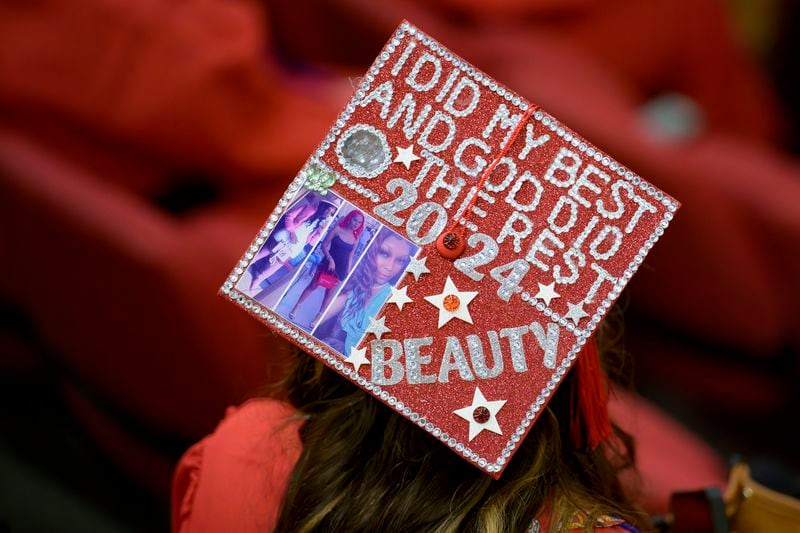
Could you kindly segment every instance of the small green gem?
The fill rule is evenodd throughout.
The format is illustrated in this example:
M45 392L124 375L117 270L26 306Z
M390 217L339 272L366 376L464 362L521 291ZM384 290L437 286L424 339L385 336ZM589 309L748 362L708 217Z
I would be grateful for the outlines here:
M328 190L336 181L336 175L332 172L323 169L317 166L311 166L306 172L306 179L304 186L308 189L322 194L326 194Z

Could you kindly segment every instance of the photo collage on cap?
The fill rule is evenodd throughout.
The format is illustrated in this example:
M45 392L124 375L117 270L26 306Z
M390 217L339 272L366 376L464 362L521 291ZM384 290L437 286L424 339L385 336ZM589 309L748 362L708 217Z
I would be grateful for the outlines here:
M409 262L418 252L419 247L333 192L323 194L301 188L250 262L237 284L237 289L327 345L344 357L356 346L404 273Z

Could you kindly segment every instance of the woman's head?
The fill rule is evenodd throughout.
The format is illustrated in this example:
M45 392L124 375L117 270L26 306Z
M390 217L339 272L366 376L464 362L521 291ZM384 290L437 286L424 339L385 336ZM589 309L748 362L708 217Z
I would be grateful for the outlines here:
M331 217L336 211L336 206L329 203L325 202L320 206L322 207L321 212L321 217L324 218Z
M332 216L336 210L336 206L330 203L322 201L317 207L316 211L309 220L314 220L321 221L328 217Z
M359 237L363 229L365 220L363 213L356 209L355 209L346 214L339 224L339 226L346 231L350 231L356 239Z
M411 256L415 251L412 244L398 235L384 228L378 235L370 248L374 250L375 274L373 285L383 285L392 281L396 281L397 276L404 271L408 264Z
M616 476L633 465L631 438L615 427L615 436L592 451L573 447L570 430L575 380L574 373L568 374L498 481L466 463L441 443L311 357L300 353L294 373L289 377L289 399L306 420L301 430L304 451L296 465L283 504L277 531L422 531L475 533L525 531L533 518L545 510L554 529L580 511L590 516L613 513L636 525L642 525L642 514L630 503Z
M390 283L395 283L403 273L415 250L414 246L391 230L385 227L380 230L367 250L358 266L353 273L344 291L351 292L343 313L344 318L363 311L367 303L376 290Z

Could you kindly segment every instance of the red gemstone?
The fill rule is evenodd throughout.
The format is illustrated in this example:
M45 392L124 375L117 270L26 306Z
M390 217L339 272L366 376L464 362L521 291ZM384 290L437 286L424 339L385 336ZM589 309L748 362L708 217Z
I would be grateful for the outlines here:
M454 250L459 247L460 243L460 237L453 232L449 232L443 236L442 242L445 248L449 250Z
M474 409L473 413L473 417L475 421L482 424L487 422L490 418L490 412L487 407L483 406L479 406Z

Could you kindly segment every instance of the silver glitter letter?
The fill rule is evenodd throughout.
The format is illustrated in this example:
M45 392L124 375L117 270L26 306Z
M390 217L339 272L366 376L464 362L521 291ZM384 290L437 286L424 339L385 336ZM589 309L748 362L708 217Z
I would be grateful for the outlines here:
M461 78L443 106L445 110L457 117L464 117L472 113L478 105L480 97L480 90L477 84L466 76ZM469 88L471 95L469 103L462 109L458 109L454 106L456 102L465 88Z
M512 158L507 156L500 159L495 167L492 171L491 176L494 177L498 172L498 168L502 165L507 167L508 171L503 179L497 184L488 179L485 181L484 188L489 191L495 193L504 191L512 182L516 176L517 170L516 164Z
M578 237L571 246L577 250L580 250L591 232L592 232L600 220L596 215L591 218Z
M397 216L397 213L402 211L413 205L417 198L417 192L415 187L410 183L400 178L394 178L386 184L387 192L394 194L400 191L396 198L387 202L375 206L374 213L387 222L396 226L401 226L405 220Z
M435 98L435 102L441 102L444 98L447 93L450 89L458 76L462 72L458 69L454 69L449 76Z
M506 221L497 238L497 243L502 243L509 236L513 237L513 241L514 251L518 254L521 250L521 241L529 236L533 230L533 224L528 216L517 211L513 211ZM523 227L520 229L515 228L514 224L519 221Z
M591 303L594 299L601 284L605 281L615 284L617 283L617 278L612 276L604 269L595 263L591 263L589 267L597 273L597 277L590 288L584 300L587 303Z
M621 198L619 190L623 187L625 189L629 198L631 198L634 194L632 185L623 180L618 180L611 185L610 189L612 198L616 204L616 209L610 211L606 208L602 199L598 199L595 203L597 211L604 217L610 219L617 219L621 217L624 211L624 203Z
M519 160L524 160L532 149L544 145L550 138L549 134L544 134L534 139L534 122L529 122L526 126L526 130L525 147L520 152L518 156Z
M462 379L466 381L472 381L474 378L460 342L457 337L449 336L447 342L444 352L439 374L439 382L445 383L449 382L449 373L457 368Z
M491 153L490 148L485 142L479 139L470 137L462 141L456 149L454 157L454 162L457 168L469 176L475 177L487 166L487 161L479 155L475 155L473 159L475 165L469 166L463 161L463 154L469 146L476 146L487 155Z
M406 83L417 91L424 92L433 88L439 80L442 72L442 68L440 60L435 56L425 51L417 60L408 76L406 78ZM431 76L427 81L420 83L417 79L420 72L427 62L433 66L434 70Z
M657 209L652 204L648 203L645 199L638 195L634 194L632 198L635 203L637 203L638 207L625 229L625 233L631 233L637 224L642 214L646 211L652 213L656 213Z
M560 249L564 249L564 243L554 235L549 228L544 228L537 237L527 254L525 260L536 266L543 271L548 271L550 267L536 256L540 252L546 256L552 258L555 254L554 250L545 245L546 240L554 244Z
M511 358L513 367L516 372L526 372L528 369L526 361L524 347L522 337L529 332L529 325L510 328L503 328L499 333L502 338L509 338Z
M556 358L559 339L559 328L557 324L552 322L547 325L547 331L537 322L532 322L530 329L536 338L537 342L544 352L543 363L546 368L553 369L556 367Z
M577 172L582 162L578 154L564 147L562 147L552 162L544 175L544 179L559 187L566 188L571 187L577 178ZM555 176L558 171L566 174L565 179L559 179Z
M584 170L573 186L569 189L568 194L585 207L590 207L592 203L581 195L580 189L584 188L589 190L598 195L601 193L601 187L589 179L592 175L598 176L605 184L609 183L610 179L609 175L590 163Z
M498 123L502 129L508 129L506 135L500 145L505 144L522 116L522 113L510 115L507 107L501 103L487 126L482 133L483 139L488 139L494 130Z
M381 340L374 340L370 343L371 353L371 379L372 383L384 386L397 384L403 379L404 373L403 366L399 360L403 352L402 344L398 340L392 339L385 339ZM390 370L390 376L387 378L384 371L387 366ZM387 347L391 354L387 360L385 354Z
M435 241L439 236L446 226L448 218L445 209L441 206L433 202L425 202L416 207L412 212L406 224L406 233L410 240L419 245L425 245ZM436 218L433 224L424 235L420 235L420 230L432 214L435 214Z
M416 107L416 102L411 93L406 93L403 99L387 122L387 128L394 128L404 111L405 113L404 121L402 127L406 139L411 140L427 117L432 108L430 104L425 104L420 111L415 120L414 115ZM381 117L385 118L382 111Z
M416 43L412 38L402 53L400 57L391 70L391 76L397 76L397 75L407 60L409 56L413 50L416 46Z
M431 199L438 190L447 190L449 193L442 205L446 208L450 208L462 190L466 182L463 178L457 176L453 183L446 182L444 177L446 177L450 168L449 165L445 164L435 178L426 193L427 198Z
M466 337L472 365L476 376L481 379L489 379L494 378L501 374L503 370L503 360L498 338L496 332L489 330L488 335L490 336L493 359L493 364L492 368L487 368L482 343L479 336L475 335L470 335Z
M469 256L465 255L454 261L454 267L475 281L479 281L484 277L483 273L477 271L475 267L486 265L495 259L498 254L499 250L497 243L488 235L480 233L473 233L468 238L467 243L471 248L475 248L480 244L482 247L481 251Z
M474 214L482 218L486 218L489 213L478 204L479 199L484 201L491 205L495 203L495 198L485 192L481 190L477 190L477 197L474 204L470 207L470 211Z
M451 116L440 111L436 111L434 115L428 123L417 142L424 148L434 153L441 152L449 146L455 138L456 132L456 124ZM442 141L437 144L431 144L429 137L438 124L443 124L447 129L447 133Z
M560 284L571 284L578 280L579 272L579 268L583 268L586 263L585 255L577 248L572 247L563 254L563 261L570 271L570 275L563 275L561 265L554 265L553 270L553 280Z
M422 372L421 365L426 365L431 363L431 355L422 355L420 352L420 347L429 346L434 342L432 337L425 338L417 338L405 339L404 344L407 380L409 384L432 383L436 381L436 375L427 375Z
M435 165L441 168L445 165L444 160L424 149L420 152L424 162L413 182L413 186L416 188L420 187L420 186L427 176L429 171Z
M366 107L370 102L375 101L381 104L380 118L385 119L387 118L393 95L393 87L391 81L387 81L377 87L363 98L359 105L362 107Z
M527 212L534 211L537 207L541 199L543 187L540 181L532 174L526 170L516 181L506 198L506 202L517 210ZM534 187L532 198L526 203L521 203L517 200L517 196L526 182L530 182Z
M560 234L570 230L574 226L577 221L578 207L575 201L566 196L561 196L548 217L548 223L552 231L557 234ZM557 224L557 220L566 204L569 208L569 217L566 223L562 225Z
M589 249L590 254L597 260L606 260L616 254L620 248L623 239L623 235L621 230L615 226L609 225L605 225L590 244ZM603 242L611 234L611 243L605 252L600 252L598 249Z

